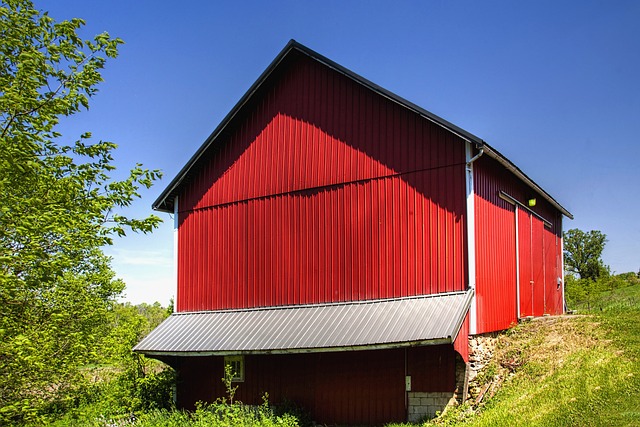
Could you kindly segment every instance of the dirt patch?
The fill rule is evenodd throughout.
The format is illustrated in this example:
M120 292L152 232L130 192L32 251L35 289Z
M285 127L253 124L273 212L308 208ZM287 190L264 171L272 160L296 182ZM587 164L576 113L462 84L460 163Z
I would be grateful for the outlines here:
M474 406L478 405L495 394L506 379L513 375L526 362L540 363L552 368L540 375L549 375L562 365L570 354L577 348L592 348L606 343L601 334L597 333L599 324L590 316L563 315L537 318L526 321L507 331L470 337L469 342L470 353L469 360L469 392L467 401Z

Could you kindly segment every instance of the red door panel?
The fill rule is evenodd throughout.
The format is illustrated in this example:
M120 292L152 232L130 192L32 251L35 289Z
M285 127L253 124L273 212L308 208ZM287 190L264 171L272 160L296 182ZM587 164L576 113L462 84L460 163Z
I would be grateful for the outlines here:
M533 316L542 316L544 312L545 284L545 263L543 239L544 225L542 221L536 217L531 216L532 232L531 250L532 268L533 273L532 277L533 295Z
M532 267L531 241L532 237L531 220L531 215L526 211L521 209L517 209L518 221L518 240L519 284L520 290L519 294L520 302L520 317L533 316L533 302Z
M542 316L545 312L545 283L548 278L546 274L547 263L545 256L545 247L544 236L546 232L543 221L523 209L518 209L518 240L520 295L520 317L535 316Z
M554 315L562 313L562 288L558 284L560 266L559 259L559 245L558 238L549 228L545 228L544 233L545 267L545 314L549 314Z

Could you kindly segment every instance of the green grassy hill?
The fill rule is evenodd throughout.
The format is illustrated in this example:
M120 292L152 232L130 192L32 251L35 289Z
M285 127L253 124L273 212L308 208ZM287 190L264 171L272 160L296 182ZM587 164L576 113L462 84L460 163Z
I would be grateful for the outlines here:
M494 395L477 405L467 404L452 409L439 418L424 425L505 426L640 426L640 284L600 293L590 304L592 310L566 316L542 318L522 324L500 335L494 360L488 367L487 381L502 384Z

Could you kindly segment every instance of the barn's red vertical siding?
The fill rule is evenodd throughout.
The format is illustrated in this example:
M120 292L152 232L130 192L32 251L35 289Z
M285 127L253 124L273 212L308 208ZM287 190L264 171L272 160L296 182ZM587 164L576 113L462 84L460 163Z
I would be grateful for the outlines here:
M545 276L545 313L550 314L558 314L564 312L564 302L562 298L562 282L563 278L562 265L562 255L561 247L562 243L561 236L562 232L554 233L549 230L545 230L545 263L546 267ZM562 222L556 221L558 228Z
M534 301L533 275L532 236L532 215L527 211L522 209L518 209L518 216L519 258L520 262L519 271L520 301L520 317L532 316L534 311L533 305Z
M264 393L268 393L270 404L280 404L284 402L294 403L311 412L311 416L317 423L333 425L381 425L391 422L402 422L406 421L405 390L404 375L412 376L412 391L423 392L454 392L456 373L454 349L451 345L434 346L367 351L291 354L245 355L245 382L239 383L235 398L246 404L261 404ZM179 405L190 410L197 401L211 401L224 396L226 392L220 379L223 375L223 357L193 357L184 359L179 370L178 387Z
M533 272L532 276L533 296L533 316L542 316L544 313L544 302L545 294L544 290L545 284L544 243L543 245L544 227L543 221L533 216L531 218L532 235L531 250L532 268Z
M476 250L476 294L478 318L478 334L507 328L517 321L517 284L519 276L520 288L520 317L562 313L562 290L557 285L557 278L561 277L560 262L561 217L553 207L491 158L484 156L474 163ZM500 197L501 191L526 206L529 198L536 198L536 205L530 209L538 215L533 215L526 207L516 206ZM516 211L518 223L518 234L516 242ZM549 222L546 226L541 218Z
M499 191L504 188L505 176L495 175L493 169L487 168L489 162L484 156L474 163L475 185L476 275L477 333L481 333L508 328L517 318L516 297L516 267L514 206L499 197Z
M453 345L454 350L459 353L462 358L465 362L469 362L469 333L470 323L469 314L467 313L464 320L457 337L455 339Z
M560 226L560 220L556 217L550 226L526 210L520 209L518 214L519 224L520 280L520 311L521 317L532 316L539 316L545 314L558 314L563 312L562 290L560 282L562 276L561 265L561 230L555 232L555 228Z
M279 77L243 122L227 134L227 139L186 185L179 202L179 275L177 309L186 311L375 299L465 290L466 266L464 259L464 145L456 136L316 63L301 59Z

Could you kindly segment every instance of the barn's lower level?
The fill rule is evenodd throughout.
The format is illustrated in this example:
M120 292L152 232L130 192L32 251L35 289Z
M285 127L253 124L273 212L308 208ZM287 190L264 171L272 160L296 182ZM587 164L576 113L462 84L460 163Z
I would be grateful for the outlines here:
M378 350L287 354L265 354L226 358L243 363L242 381L234 382L238 387L234 398L246 404L257 405L262 403L262 396L268 393L270 403L276 405L293 405L303 409L316 422L321 424L360 425L380 425L391 422L415 421L435 415L435 411L441 411L454 396L457 388L461 392L466 364L450 344ZM219 356L173 357L170 361L177 371L177 406L191 410L198 401L210 402L226 394L225 386L221 380L224 375L225 357Z
M468 311L474 292L470 291L397 299L343 303L185 313L174 313L137 345L135 351L166 361L177 371L177 405L191 410L198 401L210 402L227 394L222 380L226 365L232 366L237 377L236 399L250 405L261 404L263 395L268 392L270 404L279 405L289 403L305 409L316 423L335 425L380 425L390 422L416 421L433 415L444 408L456 391L456 371L464 373L468 354Z

